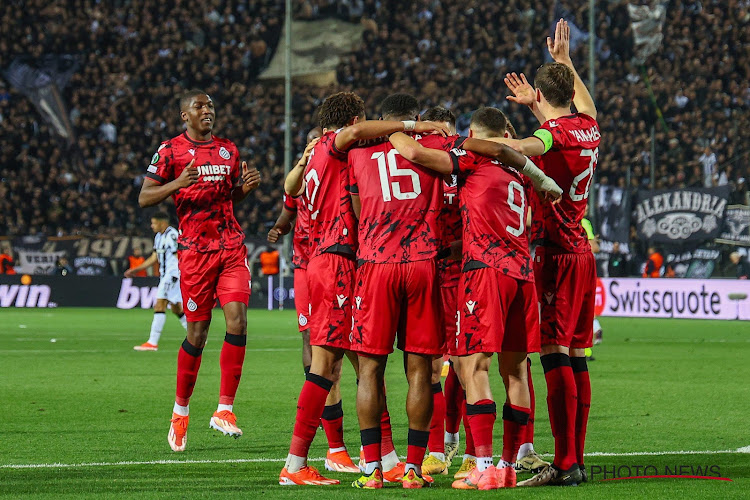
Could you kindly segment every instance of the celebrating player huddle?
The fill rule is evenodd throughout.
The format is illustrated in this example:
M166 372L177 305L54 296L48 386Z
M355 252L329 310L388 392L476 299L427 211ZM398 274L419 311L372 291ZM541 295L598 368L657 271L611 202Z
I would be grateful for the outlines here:
M338 485L307 464L307 453L324 410L326 396L340 376L342 357L347 350L358 354L357 411L361 432L360 477L351 484L357 488L381 488L384 482L400 481L405 489L430 486L430 473L444 473L458 446L456 414L466 414L467 455L452 487L460 489L492 489L517 486L574 485L586 480L583 453L591 394L584 349L591 345L595 267L586 236L580 227L598 154L599 134L594 103L569 58L569 27L561 20L547 46L555 62L540 67L533 88L523 75L507 74L506 83L514 95L508 99L528 106L542 125L532 136L519 140L501 110L483 107L472 116L469 137L456 136L440 110L430 110L436 121L419 121L419 101L407 94L392 94L381 103L381 121L365 121L363 101L354 93L331 94L320 107L321 138L310 143L303 158L285 180L285 191L309 212L309 226L296 229L309 232L307 287L310 303L297 306L310 326L311 366L300 395L290 452L278 482L283 485ZM408 390L406 405L408 423L406 463L394 462L386 402L385 365L394 344L403 351ZM533 398L528 355L539 351L548 387L548 407L555 444L554 463L543 462L533 451ZM503 429L502 457L496 466L493 461L493 431L497 410L489 385L489 363L496 352L507 396L502 409ZM443 355L451 355L452 390L444 402L437 371ZM279 221L268 236L273 242L292 227ZM443 205L455 200L460 208L460 225ZM538 474L517 484L516 470L530 470ZM445 444L441 442L447 404L451 409ZM530 250L531 239L537 246L534 260ZM532 217L531 230L526 229L529 210ZM457 285L457 293L441 292Z
M431 486L431 474L445 474L458 448L458 423L462 414L467 437L466 451L453 488L485 490L517 486L576 485L587 480L583 455L591 391L584 349L591 346L596 266L581 224L598 155L599 134L594 103L569 59L569 26L561 19L547 47L555 62L541 66L531 87L524 75L508 74L509 100L528 106L541 125L532 135L520 140L502 110L482 107L472 115L468 137L455 135L455 117L445 108L432 108L420 120L418 99L406 93L391 94L380 105L381 120L366 120L364 101L352 91L330 95L319 108L320 128L286 179L284 209L267 237L272 242L290 231L295 220L295 284L299 328L304 336L303 364L306 378L300 393L288 457L279 477L280 485L336 485L340 480L326 478L306 462L318 425L324 428L330 444L325 464L327 470L363 474L351 484L354 488L381 489L385 482L397 482L407 489ZM189 408L214 305L218 298L228 323L220 360L222 376L218 407L209 426L229 436L240 437L233 406L244 360L250 278L241 230L232 207L260 184L260 174L241 161L233 142L213 136L214 106L208 94L191 90L180 101L186 132L162 144L149 169L138 201L145 207L173 196L180 221L180 234L165 233L167 222L155 228L179 255L179 284L184 300L188 334L178 354L177 388L168 441L174 452L186 449ZM386 362L395 345L404 352L408 421L406 461L401 463L393 445L385 379ZM548 388L548 408L555 445L554 462L543 462L533 450L534 395L528 354L539 352ZM353 464L343 440L343 414L338 386L344 356L350 357L358 379L357 410L361 441L359 468ZM489 366L496 352L504 386L502 456L495 465L492 438L498 409L489 385ZM445 394L439 384L444 355L451 358ZM537 473L526 481L517 481L517 471ZM158 333L146 345L155 351Z

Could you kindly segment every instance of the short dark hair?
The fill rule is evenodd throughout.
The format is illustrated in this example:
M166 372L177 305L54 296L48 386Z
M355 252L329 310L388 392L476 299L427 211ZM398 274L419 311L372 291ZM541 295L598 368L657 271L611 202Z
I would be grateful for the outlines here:
M491 136L502 137L507 129L507 123L508 123L506 115L500 109L489 107L481 107L474 112L471 119L471 128L478 128L486 130Z
M160 220L169 222L170 219L168 214L162 211L158 211L151 215L152 220L153 219Z
M380 111L383 118L403 120L413 120L418 117L420 109L419 101L412 95L405 93L398 93L390 95L383 100L380 105Z
M509 133L511 137L511 138L515 139L519 138L518 137L517 133L513 125L510 121L506 116L507 123L506 125L506 129Z
M425 121L444 122L448 123L455 128L456 124L456 117L454 113L450 110L442 106L435 106L430 108L421 115L421 119Z
M200 95L209 95L204 91L200 89L194 88L184 92L180 95L179 102L180 109L181 111L188 107L191 101L195 96Z
M536 88L540 90L548 102L555 107L568 107L573 99L575 78L572 70L567 66L563 64L554 62L542 65L537 72L535 77L534 84Z
M326 129L338 129L348 125L354 117L363 117L365 114L365 108L364 101L355 92L341 92L330 95L326 98L319 108L319 119L321 128Z

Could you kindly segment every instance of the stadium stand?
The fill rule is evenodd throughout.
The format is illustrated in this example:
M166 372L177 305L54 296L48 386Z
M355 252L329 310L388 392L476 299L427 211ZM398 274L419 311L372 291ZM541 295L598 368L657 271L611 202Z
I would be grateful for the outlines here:
M283 171L283 83L256 80L278 46L283 20L283 2L272 0L249 2L210 0L201 18L181 0L110 1L74 0L56 2L11 0L0 5L0 69L6 69L17 56L37 58L45 54L76 54L81 65L63 92L77 140L69 150L54 137L29 100L0 78L0 128L3 144L0 154L0 223L7 235L44 234L141 234L148 226L135 201L145 167L160 141L181 131L176 105L170 98L181 88L202 87L218 102L217 134L234 139L248 163L264 171L263 185L238 210L238 219L248 234L264 234L280 202ZM631 63L633 47L625 1L598 2L596 18L597 102L602 133L599 182L634 189L650 186L651 125L656 123L656 188L731 184L731 202L747 204L748 150L742 132L750 128L750 59L743 56L750 41L750 1L669 1L663 46L642 68ZM302 20L334 16L362 23L365 29L360 46L341 61L337 73L340 88L354 90L364 97L371 117L380 99L396 89L418 93L424 106L443 104L459 114L459 128L467 129L470 112L484 104L506 109L519 131L533 131L530 113L506 102L505 72L522 71L531 77L543 61L544 47L539 44L561 13L576 25L574 59L582 75L586 76L587 7L573 1L550 2L513 0L502 2L427 0L408 3L368 0L296 0L295 15ZM333 88L294 84L294 150L301 153L318 104ZM647 89L647 75L668 130L661 127Z

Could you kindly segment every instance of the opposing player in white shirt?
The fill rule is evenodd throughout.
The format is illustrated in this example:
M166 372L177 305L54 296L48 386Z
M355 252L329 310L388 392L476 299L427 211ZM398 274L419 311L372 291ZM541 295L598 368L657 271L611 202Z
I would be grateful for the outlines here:
M177 256L177 247L178 231L169 225L169 216L163 212L158 212L151 217L151 227L155 234L153 251L150 257L140 265L125 272L125 277L133 277L136 273L153 265L158 259L160 280L157 292L149 340L145 343L134 347L135 351L154 351L158 350L158 344L166 319L166 308L170 302L172 311L178 318L184 329L188 329L183 310L180 286L180 275Z

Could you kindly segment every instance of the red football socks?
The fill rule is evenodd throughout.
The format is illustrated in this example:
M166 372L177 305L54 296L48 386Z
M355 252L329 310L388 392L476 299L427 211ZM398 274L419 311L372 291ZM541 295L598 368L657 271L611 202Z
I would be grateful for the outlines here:
M476 452L474 456L479 457L492 457L493 453L493 447L492 443L493 429L496 418L496 403L488 399L478 400L475 404L467 404L466 411Z
M186 337L178 353L177 368L177 378L175 402L181 406L188 406L194 388L201 362L202 353L203 349L196 347L189 343Z
M370 463L381 461L381 427L373 427L375 428L364 429L360 431L362 445L365 462Z
M384 457L395 450L392 437L392 430L389 413L387 407L387 402L381 417L381 456Z
M339 402L333 405L325 406L321 418L321 423L327 438L329 448L332 449L341 448L345 446L343 432L343 419L344 415L341 400Z
M429 433L428 448L430 452L440 453L444 453L444 441L446 406L446 402L440 382L432 384L433 400L433 411Z
M589 373L585 357L572 357L571 362L572 368L577 390L578 400L575 424L576 448L576 461L580 466L584 466L584 449L591 398L591 387Z
M555 450L554 465L562 470L568 470L573 464L577 463L576 452L575 426L577 407L577 391L569 356L562 353L552 353L541 357L541 361L544 368L548 394L547 399L550 422L555 442Z
M529 408L524 408L506 403L503 407L503 441L502 460L513 464L517 459L518 451L526 436L526 425L528 424L530 411Z
M444 395L446 412L445 423L445 432L454 434L459 432L460 423L463 411L465 396L452 365L450 365L449 372L444 384Z
M306 457L320 421L325 404L325 400L332 386L333 382L317 374L309 373L301 391L298 401L296 418L290 450L290 454L300 457Z
M246 335L235 335L226 333L225 338L220 355L221 378L219 404L228 405L233 404L238 387L241 378L246 348Z
M473 436L471 430L471 426L466 410L467 405L465 399L465 390L464 392L463 413L463 422L465 434L466 441L465 450L465 455L476 456L476 449L475 451Z
M407 456L406 463L418 466L418 470L421 470L421 464L422 464L429 437L429 431L422 431L409 428L408 433L408 439Z

